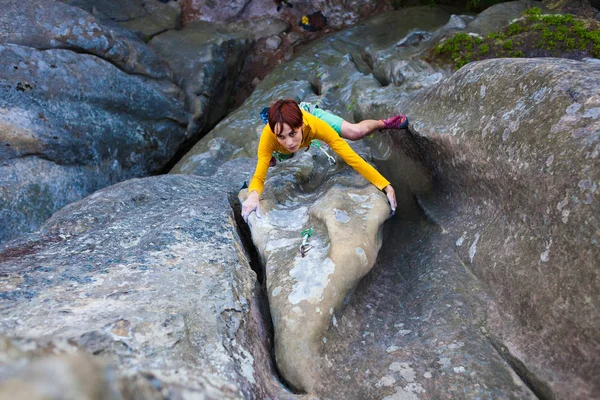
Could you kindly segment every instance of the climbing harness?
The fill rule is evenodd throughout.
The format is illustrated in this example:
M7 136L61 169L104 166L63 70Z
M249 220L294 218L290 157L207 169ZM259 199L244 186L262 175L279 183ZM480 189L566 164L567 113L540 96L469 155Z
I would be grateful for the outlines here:
M330 155L322 146L317 140L312 140L310 145L322 151L327 157L330 165L335 165L336 163L335 158Z
M312 245L308 243L308 239L311 235L312 237L313 229L309 228L301 231L301 235L303 236L303 241L300 247L300 253L302 257L305 257L306 253L311 249L312 249Z

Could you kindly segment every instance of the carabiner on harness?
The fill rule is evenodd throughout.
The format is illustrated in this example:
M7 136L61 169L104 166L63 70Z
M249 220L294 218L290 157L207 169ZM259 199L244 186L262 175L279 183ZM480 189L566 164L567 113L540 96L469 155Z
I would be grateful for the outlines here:
M312 235L313 231L311 227L307 229L301 231L301 235L303 236L303 241L301 245L299 250L302 257L305 257L306 253L311 249L312 249L312 245L308 243L308 238Z
M312 140L311 142L311 146L315 147L323 152L327 157L330 164L331 165L337 164L335 158L330 155L321 145L317 140Z

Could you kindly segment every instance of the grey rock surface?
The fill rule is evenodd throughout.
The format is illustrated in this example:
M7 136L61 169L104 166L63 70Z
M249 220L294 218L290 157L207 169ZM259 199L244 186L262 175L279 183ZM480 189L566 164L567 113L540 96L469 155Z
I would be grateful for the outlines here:
M399 172L391 178L393 183L408 181L429 216L437 221L455 242L455 250L473 273L486 284L503 312L496 318L491 313L486 326L490 334L541 395L562 398L593 398L598 391L599 360L597 351L600 316L598 312L600 288L597 271L600 249L598 245L600 178L600 120L599 107L600 69L597 64L561 59L497 59L468 64L446 80L409 98L397 93L394 100L390 91L365 93L360 109L363 117L401 110L410 116L415 134L409 138L394 137L373 146L380 149L380 167L390 169L396 162L395 153L405 154L432 174L431 185L414 185Z
M85 10L99 19L105 22L112 22L128 30L140 33L144 39L150 38L167 30L180 29L182 20L182 6L181 2L175 1L161 2L163 1L127 0L114 1L108 0L58 0L64 3L81 8Z
M341 271L331 269L324 247L338 241L338 233L350 245L368 229L354 228L351 233L329 229L344 224L337 220L352 221L361 208L351 206L347 193L359 190L348 181L336 186L335 175L323 174L323 168L311 151L271 169L261 205L262 218L250 217L254 241L265 265L266 286L274 323L276 361L283 378L292 386L319 398L440 398L448 395L494 398L532 398L536 397L498 352L482 328L494 303L485 293L480 282L470 274L457 257L433 257L432 253L452 252L448 245L431 248L421 246L409 256L419 261L423 282L414 282L415 297L438 299L427 302L413 300L411 295L399 298L407 282L394 277L390 282L370 276L390 276L395 266L409 268L401 261L392 261L399 245L404 246L406 258L411 245L403 242L419 228L393 231L404 240L387 237L390 254L379 266L389 272L373 271L365 279L379 279L367 297L364 284L354 285L371 268L372 260L360 273L347 258ZM314 101L350 120L359 107L360 93L381 92L410 97L404 90L410 85L383 88L371 74L370 57L383 67L386 61L400 63L402 52L415 58L433 44L429 39L440 29L456 29L456 22L445 26L450 16L439 13L420 22L431 28L431 36L418 35L426 30L403 26L388 34L375 28L384 24L369 22L313 44L292 61L279 67L261 83L245 104L225 119L194 148L171 172L178 172L211 175L220 162L231 158L254 155L262 125L258 117L260 110L274 99L284 97ZM382 166L384 175L394 176L393 168L425 181L412 188L398 184L401 207L418 210L410 190L431 188L425 169L407 161L404 165ZM322 217L315 240L316 252L304 259L299 256L297 247L302 241L301 230ZM388 309L377 315L362 310L373 303L371 299L377 289L383 290L379 307ZM420 88L433 85L442 78L428 81L429 71L412 75L413 82L425 82ZM439 300L455 298L460 310L440 305ZM385 151L384 144L374 141L373 154L379 158ZM357 258L357 253L344 248L342 257ZM402 14L421 15L426 10L418 8ZM452 262L453 275L444 270L445 262ZM368 116L374 118L400 111L387 109L386 113ZM303 288L309 297L311 301L298 297ZM369 194L357 193L355 198L370 199ZM431 261L437 263L435 271L427 272ZM426 230L430 234L438 234L423 221ZM394 14L376 20L394 21ZM396 335L404 325L411 327ZM415 85L412 93L418 93L419 86ZM373 340L375 331L382 333ZM366 48L368 43L378 43Z
M398 185L399 193L403 200L402 209L385 225L383 245L373 269L358 285L342 310L334 314L333 323L325 337L324 356L330 363L324 370L323 376L336 375L338 380L323 378L317 390L321 398L384 399L538 399L536 395L526 386L491 343L484 328L490 311L495 306L485 287L478 281L452 251L454 245L442 231L422 214L412 198L412 193Z
M172 76L167 63L154 52L142 41L130 33L103 26L94 16L82 9L70 6L54 0L5 0L3 4L3 11L0 15L0 44L8 43L31 47L42 50L49 49L67 49L80 53L92 54L108 61L128 73L144 75L156 79L168 79Z
M0 254L0 327L14 345L0 346L0 366L12 369L23 366L31 348L42 348L40 336L51 336L55 355L73 347L108 358L109 365L117 365L117 391L125 398L298 398L278 382L268 349L274 345L277 363L291 385L310 392L302 398L397 399L482 398L594 398L598 392L599 284L597 270L599 220L599 64L551 59L525 60L491 60L466 66L453 75L421 62L420 56L441 33L464 28L469 19L460 15L449 20L436 11L419 23L420 11L403 10L403 20L390 15L380 31L367 23L320 41L264 79L248 102L220 123L171 171L205 176L167 176L128 181L106 189L60 211L36 233L9 243ZM344 278L329 273L324 248L334 249L332 238L341 233L350 246L359 235L333 231L360 216L340 207L340 198L382 198L380 193L367 194L351 170L327 170L321 154L311 150L271 169L261 219L251 216L255 241L267 266L265 288L272 304L276 335L289 329L290 299L304 298L297 305L306 326L284 343L271 343L259 300L260 294L232 221L226 193L236 192L252 170L258 140L261 109L280 96L317 102L347 119L378 118L404 111L410 118L412 132L379 132L366 141L380 171L394 183L400 204L397 215L384 226L383 245L373 268L359 284L355 282L371 265L339 285L355 289L325 312L305 299L321 300L322 277ZM316 221L314 263L298 259L299 231L307 221ZM29 156L29 164L11 164L24 157L6 160L7 171L32 170L47 161ZM37 136L25 133L15 154L37 149ZM19 94L31 91L31 81L20 81ZM303 275L310 288L292 283ZM359 254L344 251L341 258Z
M0 364L0 400L15 399L37 400L67 398L76 399L105 400L117 400L121 398L113 388L117 387L114 376L114 370L106 365L99 359L78 350L77 346L67 341L55 340L12 340L6 337L0 337L0 353L2 357Z
M243 29L229 29L215 24L203 22L195 22L188 25L180 31L169 31L155 37L149 44L168 61L175 74L175 79L185 92L187 104L191 115L187 130L189 136L197 135L205 129L212 126L225 115L228 108L228 99L231 94L246 57L254 36Z
M282 39L278 36L272 36L266 40L265 47L269 50L276 50L281 45L282 41Z
M271 36L280 35L284 32L287 32L290 28L290 24L282 19L275 17L263 16L260 17L232 22L225 25L229 31L238 32L242 35L249 36L256 40L266 38Z
M184 111L179 88L167 81L158 81L125 73L114 65L95 56L60 49L38 50L18 45L0 45L0 167L1 172L0 208L2 212L0 242L19 233L35 229L54 212L70 202L78 200L97 189L131 177L142 176L160 171L185 138L185 124L187 117Z
M277 381L270 361L268 325L263 324L256 282L234 222L228 193L240 189L237 180L245 179L250 166L249 160L236 160L225 165L214 178L170 175L125 181L97 192L81 201L67 206L57 213L36 232L9 243L0 254L1 331L15 341L37 340L42 337L51 338L54 342L67 341L105 359L117 370L118 390L124 398L183 398L195 396L208 399L287 398L287 393Z

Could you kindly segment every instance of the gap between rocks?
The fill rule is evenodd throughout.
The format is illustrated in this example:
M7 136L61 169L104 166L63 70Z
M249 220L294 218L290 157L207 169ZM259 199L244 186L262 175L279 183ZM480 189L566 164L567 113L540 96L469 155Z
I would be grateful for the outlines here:
M289 393L298 394L302 394L294 390L285 380L280 374L275 360L274 337L274 332L266 288L266 276L265 269L260 260L257 249L254 245L249 227L242 217L241 212L241 204L237 196L237 192L231 192L227 194L232 213L232 220L235 229L242 243L244 252L249 261L250 268L256 273L258 284L256 286L260 292L257 297L259 298L259 306L262 317L262 321L266 325L264 331L269 333L268 344L269 342L270 361L276 374L276 378Z
M513 355L503 343L496 338L492 337L489 333L484 332L484 334L498 354L504 359L527 386L540 400L555 400L556 397L548 385L542 381L533 373L526 366L520 359Z
M121 66L117 63L109 58L105 58L105 55L108 54L112 47L101 55L99 54L95 54L80 48L76 48L65 45L66 46L46 47L38 47L26 46L42 52L57 50L71 52L78 54L97 58L112 65L124 73L131 76L137 76L149 80L157 82L168 81L174 83L172 78L165 77L161 78L154 77L143 73L132 71L127 71Z

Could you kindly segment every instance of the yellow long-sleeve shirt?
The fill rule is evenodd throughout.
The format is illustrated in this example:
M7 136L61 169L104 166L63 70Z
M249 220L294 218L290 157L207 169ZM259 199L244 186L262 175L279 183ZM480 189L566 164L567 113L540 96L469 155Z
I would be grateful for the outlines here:
M347 164L353 168L380 190L391 183L386 179L373 167L361 158L327 123L305 111L302 111L304 125L302 142L300 148L308 147L313 139L317 139L323 141L340 156ZM258 149L258 157L257 166L253 177L248 189L248 193L256 190L260 196L264 188L264 183L272 154L275 150L285 155L291 153L278 142L275 134L274 134L267 123L261 134Z

